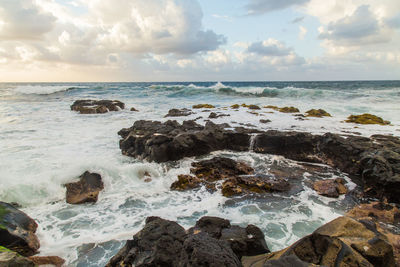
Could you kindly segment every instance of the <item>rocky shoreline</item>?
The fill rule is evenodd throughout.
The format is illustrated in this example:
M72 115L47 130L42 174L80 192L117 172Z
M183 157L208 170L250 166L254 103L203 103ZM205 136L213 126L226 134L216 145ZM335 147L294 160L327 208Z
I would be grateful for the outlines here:
M310 187L321 195L334 198L344 194L355 194L363 204L352 209L347 214L328 223L284 249L271 252L262 231L256 225L238 226L223 218L206 216L199 219L193 227L185 229L176 222L157 217L148 217L142 230L136 233L115 256L110 259L107 266L253 266L400 266L400 237L394 229L400 224L400 213L396 206L400 204L400 138L381 134L368 137L346 136L330 133L315 135L306 132L269 130L263 131L257 129L231 126L227 124L216 124L208 120L204 126L191 119L179 123L175 120L161 121L138 120L129 128L121 129L118 133L121 138L119 144L123 155L146 161L160 163L175 161L188 157L206 156L212 152L224 150L276 155L305 164L303 169L294 174L284 170L272 170L273 175L267 175L243 162L223 157L194 161L189 174L180 174L171 185L171 191L197 190L203 187L212 192L218 192L226 197L266 195L272 193L291 195L299 190L290 177L313 171L306 163L327 165L348 175L361 188L361 192L351 192L343 178L317 180ZM32 218L8 203L0 202L0 266L31 266L44 265L63 266L64 260L55 256L40 257L36 255L41 245L35 233L38 225ZM78 181L66 184L66 202L70 204L95 203L104 185L101 175L87 171L80 176ZM85 114L104 113L124 109L126 105L116 100L77 100L70 109ZM389 123L369 114L349 118L350 122L368 123L372 121L385 125ZM191 109L172 109L165 117L188 116L194 114ZM299 113L298 108L266 106L271 109L286 113ZM325 111L312 109L306 112L307 116L322 117L331 115ZM208 104L198 104L192 109L212 109L216 107ZM208 118L213 119L227 115L211 112ZM243 105L252 111L262 109L255 105ZM240 105L232 105L233 110Z

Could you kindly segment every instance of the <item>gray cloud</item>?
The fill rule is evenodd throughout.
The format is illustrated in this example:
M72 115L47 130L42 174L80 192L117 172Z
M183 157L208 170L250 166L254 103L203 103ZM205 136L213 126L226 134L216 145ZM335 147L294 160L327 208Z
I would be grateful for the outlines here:
M400 14L397 15L386 20L386 22L390 27L395 28L400 28Z
M293 24L298 23L303 21L305 17L304 16L302 17L298 17L292 20L291 23Z
M50 14L41 12L36 5L34 5L31 1L17 0L2 0L0 8L0 20L2 20L4 24L2 28L0 28L0 39L5 40L19 40L40 39L42 35L52 30L55 22L56 18Z
M370 11L368 5L361 5L351 16L347 16L335 22L328 24L328 31L320 34L319 38L323 39L340 40L351 40L364 38L378 34L380 29L377 20Z
M310 1L311 0L249 0L249 2L246 6L249 15L258 15L266 13L273 11L287 8L291 6L304 4Z
M289 55L292 51L292 49L288 48L281 43L275 42L256 42L251 44L248 48L248 52L257 54L265 56L285 56Z

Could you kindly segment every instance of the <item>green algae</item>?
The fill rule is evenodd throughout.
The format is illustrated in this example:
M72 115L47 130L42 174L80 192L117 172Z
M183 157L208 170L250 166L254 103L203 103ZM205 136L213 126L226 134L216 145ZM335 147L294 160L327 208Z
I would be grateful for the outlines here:
M371 114L365 113L366 114L358 115L351 115L347 118L346 122L348 123L367 124L372 124L387 125L391 123L388 121L383 120L382 118Z
M307 117L331 117L331 114L330 114L324 110L322 109L312 109L310 110L309 110L305 112Z

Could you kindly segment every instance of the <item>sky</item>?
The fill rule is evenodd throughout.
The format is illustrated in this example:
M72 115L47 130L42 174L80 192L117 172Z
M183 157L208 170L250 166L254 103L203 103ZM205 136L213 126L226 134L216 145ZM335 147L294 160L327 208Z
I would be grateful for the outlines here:
M400 79L400 0L184 0L0 0L0 82L85 82L206 81L257 81L350 80L373 80Z

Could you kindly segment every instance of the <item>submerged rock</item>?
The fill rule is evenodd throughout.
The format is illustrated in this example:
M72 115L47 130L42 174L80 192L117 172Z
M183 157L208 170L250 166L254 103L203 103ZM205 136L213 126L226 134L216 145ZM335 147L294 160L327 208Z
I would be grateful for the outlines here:
M313 109L309 110L305 112L307 117L323 117L328 116L326 117L331 117L331 114L330 114L324 110L322 109Z
M313 189L320 195L335 198L339 197L339 195L345 194L349 191L345 185L344 186L345 180L341 178L336 178L338 179L332 179L316 181L313 185Z
M133 107L129 110L132 111L137 112L140 111L135 108Z
M39 240L35 234L36 230L38 226L36 222L25 213L15 208L11 205L7 203L0 201L0 245L16 252L24 256L30 256L36 253L40 246Z
M4 247L0 246L0 266L3 267L34 267L36 264L27 258L20 255L16 252L10 250Z
M267 124L265 123L269 123L272 121L268 119L260 119L260 123Z
M75 204L90 203L97 202L98 196L100 191L104 189L104 185L100 175L96 173L91 173L87 171L80 176L80 180L77 182L65 184L66 189L66 199L67 203L71 204Z
M71 110L77 111L82 114L87 114L106 113L110 111L118 111L125 108L125 104L117 100L76 100L71 106Z
M346 122L348 123L367 124L372 124L387 125L391 123L388 121L383 120L382 118L371 114L365 113L366 114L358 115L351 115L347 118Z
M395 265L393 249L386 236L377 230L376 226L373 222L365 220L358 221L347 217L340 217L319 228L310 235L304 237L292 245L280 251L254 257L243 257L242 262L244 266L249 266L256 263L260 266L275 266L267 264L273 263L289 256L293 255L301 262L324 266L385 266L390 267Z
M211 109L216 107L210 104L196 104L198 105L193 105L192 108L195 109L206 109L204 108Z
M248 105L248 107L247 105L248 109L255 110L260 110L261 108L257 105Z
M133 240L128 240L125 246L111 259L107 265L108 267L117 266L167 266L241 266L240 259L243 255L249 256L261 253L267 253L269 250L265 242L264 236L260 229L253 225L249 225L245 228L230 225L230 222L221 218L213 217L204 217L199 220L194 227L187 231L175 222L162 219L158 217L147 217L146 224L143 229L133 236Z
M192 114L194 114L190 109L184 108L182 109L171 109L169 110L167 115L164 116L166 117L173 117L188 116Z

